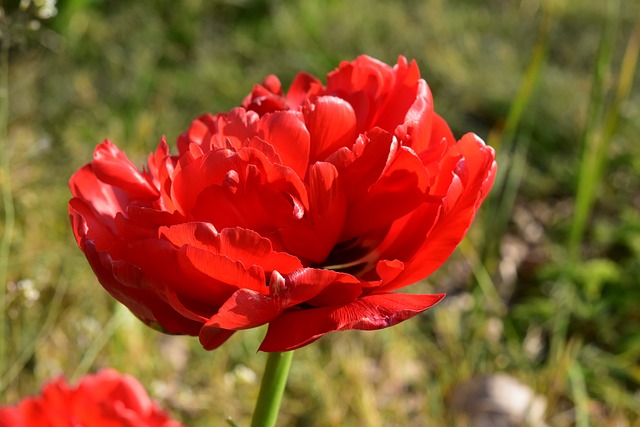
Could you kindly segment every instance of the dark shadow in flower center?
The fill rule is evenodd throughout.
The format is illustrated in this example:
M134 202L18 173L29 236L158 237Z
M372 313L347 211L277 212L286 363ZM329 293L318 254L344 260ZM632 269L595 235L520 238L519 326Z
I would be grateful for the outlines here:
M323 263L311 266L313 267L332 270L352 275L358 277L369 267L369 263L366 257L376 245L372 246L370 240L359 238L354 238L338 243L333 249L329 256Z

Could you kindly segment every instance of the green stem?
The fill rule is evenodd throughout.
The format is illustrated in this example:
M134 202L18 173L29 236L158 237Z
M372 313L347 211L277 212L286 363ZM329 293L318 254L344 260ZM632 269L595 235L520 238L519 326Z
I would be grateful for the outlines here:
M279 352L270 353L267 360L259 394L252 420L251 427L275 427L282 397L285 387L293 355L293 351L279 353Z

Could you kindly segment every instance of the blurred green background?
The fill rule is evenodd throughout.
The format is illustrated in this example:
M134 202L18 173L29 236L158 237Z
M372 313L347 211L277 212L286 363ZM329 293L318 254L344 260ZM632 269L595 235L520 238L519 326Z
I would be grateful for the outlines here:
M69 0L55 2L3 1L0 27L2 66L0 73L0 236L0 403L15 403L23 396L37 393L45 381L62 374L74 380L107 365L136 376L162 405L187 426L223 425L226 416L246 426L256 398L265 356L255 351L265 330L241 332L216 352L204 352L195 338L165 336L144 326L103 292L74 241L67 221L68 179L75 170L90 160L96 144L109 137L139 166L163 134L172 143L197 115L235 107L266 74L277 73L286 87L300 69L324 78L339 62L366 53L392 65L400 54L415 59L433 92L437 109L458 136L473 130L498 151L499 177L469 235L449 262L428 281L412 287L417 292L447 291L450 296L432 311L385 331L336 333L296 352L280 419L287 426L379 426L472 425L452 402L461 384L472 378L498 373L510 374L547 400L544 418L549 426L640 426L640 88L636 71L640 37L640 3L635 1L569 0L476 1L260 0L113 1Z

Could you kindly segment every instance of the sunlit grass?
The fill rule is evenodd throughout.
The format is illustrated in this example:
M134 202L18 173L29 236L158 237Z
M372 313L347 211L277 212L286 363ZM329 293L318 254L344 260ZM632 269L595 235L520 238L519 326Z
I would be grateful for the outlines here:
M19 32L1 77L9 80L8 103L0 113L2 173L0 281L8 283L2 289L0 337L0 402L15 402L22 396L36 393L44 382L62 373L71 379L108 365L137 376L154 397L190 426L222 425L228 416L241 426L249 424L266 355L255 352L265 329L242 331L216 352L204 352L195 338L165 336L144 326L103 292L74 241L67 222L68 177L90 159L93 147L107 137L124 149L139 166L164 133L171 143L200 112L225 110L239 103L252 86L269 73L277 73L286 86L300 69L322 76L341 61L365 52L392 64L399 53L416 59L434 94L436 110L448 120L457 136L473 130L498 149L500 178L466 240L448 264L419 288L420 292L448 291L445 302L414 320L384 331L336 333L296 352L280 420L283 426L333 426L450 425L460 419L451 410L451 396L459 385L472 377L501 372L514 375L547 399L549 425L625 425L640 419L640 404L635 393L640 383L640 323L637 306L640 265L640 116L637 68L640 16L634 2L523 2L503 3L391 1L209 2L193 1L170 3L143 1L129 4L85 1L61 2L59 15L36 32Z

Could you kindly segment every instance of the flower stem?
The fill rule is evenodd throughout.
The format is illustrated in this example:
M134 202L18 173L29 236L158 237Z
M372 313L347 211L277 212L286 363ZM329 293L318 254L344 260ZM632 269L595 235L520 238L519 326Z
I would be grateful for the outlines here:
M293 355L293 351L288 352L279 352L269 353L267 360L259 394L252 420L251 427L275 427L282 397L285 387Z

